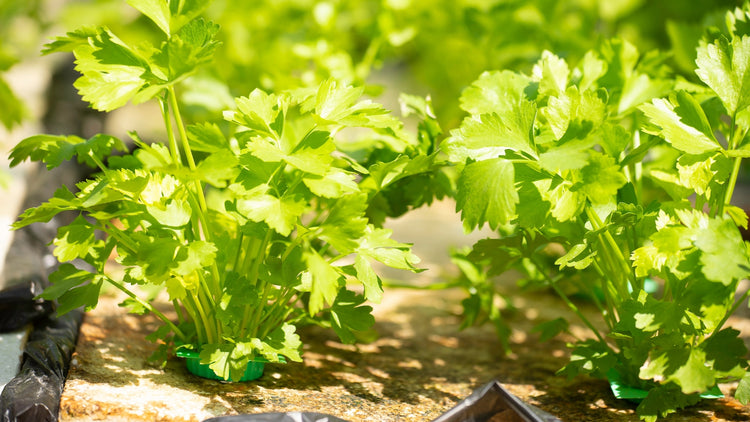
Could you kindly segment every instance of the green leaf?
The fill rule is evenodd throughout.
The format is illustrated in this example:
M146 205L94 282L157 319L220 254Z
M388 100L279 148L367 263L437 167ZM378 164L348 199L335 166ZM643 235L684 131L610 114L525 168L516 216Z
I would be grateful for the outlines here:
M668 353L685 342L681 340L677 346L669 342L671 339L670 335L680 337L675 332L679 330L684 330L690 332L689 328L680 324L686 318L687 312L683 307L672 302L660 301L656 299L643 290L637 290L637 299L629 298L624 300L619 310L622 316L616 326L616 331L627 334L638 342L649 340L653 343L651 349L663 354ZM665 333L663 343L656 343L652 336L660 330Z
M123 142L113 136L98 134L87 140L83 139L74 135L68 136L44 135L35 135L24 139L13 148L10 155L11 167L15 166L28 159L35 161L41 161L45 163L48 170L57 167L65 161L72 159L74 155L78 155L78 161L87 164L92 167L97 167L96 160L101 161L115 150L126 151L127 149Z
M359 245L358 239L364 236L366 232L368 220L365 216L365 212L367 205L367 199L365 194L347 195L337 200L330 205L327 217L319 227L318 238L328 243L341 254L348 254L354 251Z
M547 203L551 204L550 214L557 220L561 222L569 221L577 217L583 209L586 198L584 194L578 190L574 190L572 183L568 182L559 183L550 188L552 185L552 179L546 179L537 184L542 197Z
M365 299L346 289L342 289L339 293L334 303L331 307L331 325L343 343L348 344L356 343L357 339L351 331L365 331L371 328L374 324L375 320L371 313L373 308L369 306L363 306Z
M519 201L516 205L517 222L521 227L530 228L540 227L544 226L551 209L551 204L547 201L543 199L536 185L530 182L521 182L518 191Z
M369 100L358 101L364 92L364 87L358 87L348 86L333 79L328 79L320 84L316 94L303 103L301 109L303 113L312 111L324 124L337 124L350 127L366 127L375 129L389 128L395 131L401 130L401 123L389 114L388 110L384 109L382 105L374 103Z
M659 385L651 389L646 397L637 407L637 413L641 419L647 422L655 422L660 417L665 417L670 414L675 412L679 409L696 404L700 399L698 394L685 395L677 384L671 383L664 385Z
M137 194L137 200L146 206L147 212L158 222L163 225L170 227L181 227L185 225L190 221L193 211L190 202L187 200L185 187L180 180L168 174L153 172L148 175L147 181L142 190L132 192ZM131 180L133 186L138 186L141 182L137 180Z
M204 122L199 124L189 125L187 129L188 136L191 148L194 151L212 152L225 151L229 150L229 143L217 124Z
M606 154L612 157L619 158L623 151L625 151L632 140L632 134L620 125L609 122L604 122L598 129L595 135L595 139L603 149Z
M456 196L456 209L460 210L465 230L469 231L486 223L494 230L499 226L510 222L515 216L515 207L519 200L518 194L515 189L514 168L511 162L502 158L496 158L472 163L465 167L458 180L458 192Z
M718 38L712 43L701 42L698 48L696 63L698 67L696 73L704 83L710 87L721 100L730 116L746 108L750 103L750 53L750 36L732 37L731 41L723 37Z
M375 183L377 189L380 190L400 179L405 175L409 175L407 168L412 164L412 159L406 155L400 155L389 161L379 161L373 164L368 170L370 177Z
M650 120L654 124L660 129L656 134L663 138L678 150L691 154L700 154L711 151L722 150L721 146L713 136L709 137L699 129L692 126L683 121L683 117L689 121L696 122L697 117L702 111L691 106L696 104L686 99L691 98L687 95L683 97L684 102L677 107L670 101L666 99L654 99L651 103L643 104L640 108ZM701 116L705 119L705 115Z
M581 142L571 141L550 149L541 154L538 161L540 166L544 169L552 173L558 173L568 170L577 170L583 168L589 163L590 151L592 144L590 141Z
M103 161L104 158L109 156L114 151L126 152L127 148L121 140L113 136L102 134L97 134L87 140L75 144L75 149L79 162L85 163L91 167L97 167L97 161Z
M307 204L303 199L291 194L278 197L268 193L270 188L266 185L262 185L257 188L249 191L241 197L237 199L237 209L242 215L251 220L257 222L264 222L275 231L284 236L288 236L296 225L299 218L306 210Z
M333 79L329 79L320 84L314 100L314 113L322 119L335 122L347 117L353 112L352 108L364 92L364 87L341 86L340 83ZM309 106L302 110L309 110Z
M744 405L750 404L750 373L745 373L743 377L739 381L737 388L735 392L735 398L739 401Z
M706 353L706 360L714 371L716 371L716 377L727 376L737 376L741 377L745 375L746 355L748 350L743 341L739 336L740 332L732 328L725 328L715 333L705 340L703 347Z
M620 169L615 163L613 158L599 153L591 153L589 163L581 171L582 183L578 186L580 191L586 195L593 204L606 204L616 201L618 190L627 183L627 179Z
M472 262L477 264L487 262L487 274L483 273L477 277L470 278L470 280L478 280L484 283L487 276L498 275L506 271L523 257L524 249L524 245L525 241L521 235L517 235L496 239L489 238L480 240L473 247L467 258ZM471 274L466 270L465 265L459 265L464 275L468 276ZM545 242L540 239L540 243L529 247L541 247Z
M569 326L568 321L561 317L553 320L547 321L537 325L532 329L532 332L540 332L540 341L544 342L549 340L561 333L567 331Z
M731 206L725 206L725 212L727 213L737 226L744 228L746 231L748 228L748 216L746 212L741 207Z
M18 165L28 159L35 161L42 161L47 165L47 169L51 169L56 167L73 157L75 153L75 144L84 140L75 136L35 135L24 139L17 144L11 151L10 157L11 161L10 166L13 167Z
M199 66L212 60L214 51L219 44L215 37L219 28L217 24L201 19L190 21L174 34L161 46L160 51L151 58L152 63L161 67L161 71L166 74L166 82L173 83L182 79L193 72Z
M186 276L209 266L215 262L217 247L212 243L200 240L191 241L186 247L181 247L176 259L177 265L173 272L180 275Z
M160 284L172 275L172 270L179 265L179 260L185 256L178 256L179 252L186 254L181 243L172 237L158 237L150 236L141 232L128 233L134 245L134 249L124 248L118 248L121 257L119 262L126 267L135 267L133 275L138 280L143 280L156 284Z
M354 268L355 268L357 278L362 284L364 288L364 297L369 300L375 303L381 303L383 294L382 282L375 272L369 260L363 255L358 254L355 258Z
M714 386L716 382L713 370L707 365L705 351L699 348L687 346L671 345L671 347L652 352L649 361L639 370L641 379L652 379L657 378L662 379L666 382L673 382L680 386L682 393L686 394L699 393L703 392Z
M67 263L63 263L49 276L51 285L45 289L43 293L38 297L48 300L56 300L71 289L94 279L94 275L88 271L76 268L73 264Z
M571 356L568 364L557 373L565 375L570 379L578 375L585 374L603 378L609 370L614 367L617 361L617 357L607 345L594 340L588 340L579 342L572 346Z
M665 80L653 79L646 74L635 72L627 78L623 87L618 107L617 113L622 114L627 112L647 101L666 95L672 88L674 84L671 80Z
M496 113L471 116L463 121L459 129L451 131L451 137L445 141L444 149L449 155L452 162L463 162L468 158L475 160L481 160L495 158L504 154L507 150L527 153L532 156L536 156L532 132L536 111L536 107L534 103L524 100L518 103L511 113L505 114L502 118Z
M683 123L698 130L714 143L718 143L714 135L714 132L702 107L693 95L683 90L678 90L673 97L675 106L674 111L680 118Z
M223 149L212 153L198 164L197 169L197 174L200 180L204 181L215 187L222 188L226 187L229 182L235 180L240 173L239 162L239 158L230 151Z
M265 162L285 162L298 169L314 175L325 176L330 172L333 159L332 154L335 149L335 145L331 139L328 132L314 131L305 136L298 144L294 141L288 142L279 142L267 137L255 137L249 140L246 144L247 151L254 156Z
M632 75L640 58L637 48L629 42L619 38L614 38L605 41L599 50L601 57L606 64L606 72L598 81L599 85L613 91L623 86L630 75Z
M68 33L64 36L55 37L53 42L45 44L41 54L48 54L60 52L73 52L79 47L88 45L90 39L95 38L102 29L91 26L84 26Z
M582 270L590 266L598 252L590 250L587 244L581 243L583 244L577 244L570 248L566 254L555 261L555 265L562 267L572 267L578 270Z
M217 317L228 332L239 334L240 328L236 321L241 321L244 316L245 308L249 306L253 308L260 305L262 292L249 281L246 277L242 276L236 272L228 272L224 280L222 292L217 307Z
M579 68L582 75L581 79L578 84L580 91L586 91L590 89L595 89L596 81L606 73L607 69L607 63L603 60L593 51L587 51L579 64Z
M70 311L83 306L87 311L95 308L98 302L99 292L102 284L101 277L84 270L80 270L71 264L64 263L60 265L56 271L49 275L51 285L38 297L49 300L58 300L57 314L62 315Z
M249 359L252 355L253 349L243 344L225 343L221 344L201 344L200 357L202 364L208 364L210 368L215 374L224 379L238 381L244 373Z
M27 209L20 215L19 220L13 223L12 228L16 230L34 223L41 222L48 222L56 215L63 211L76 209L80 204L75 197L66 186L61 186L54 194L50 200L36 207Z
M135 8L150 19L169 37L174 33L180 30L186 23L190 22L203 12L209 5L211 1L203 0L128 0L128 4Z
M302 348L302 344L299 337L295 332L296 328L293 324L284 323L282 326L275 329L263 340L264 347L260 349L261 353L270 361L275 362L279 361L278 355L282 355L296 362L301 362L302 358L300 354Z
M149 69L146 60L106 29L99 28L95 35L90 36L87 44L77 47L74 51L76 58L76 70L83 75L74 84L84 100L88 102L96 109L102 111L110 111L120 107L132 100L136 103L149 99L158 92L149 92L143 95L138 94L149 84L143 77Z
M745 278L750 270L750 260L739 230L731 220L713 218L708 221L708 227L699 231L695 239L695 244L702 252L700 260L702 265L701 269L706 278L713 281L728 285L739 279Z
M278 117L283 118L289 105L289 97L281 95L269 94L257 88L251 92L249 96L234 99L239 111L225 111L224 116L225 120L231 121L255 131L261 133L272 135L275 139L279 139L282 135L281 130L274 125Z
M304 176L303 182L315 195L326 198L340 198L346 195L358 193L359 189L356 180L356 175L344 171L331 168L327 174L320 176L314 175Z
M542 53L541 59L534 66L532 71L533 79L539 83L539 96L556 96L562 94L566 91L570 70L565 60L557 56L553 53L545 50Z
M313 250L304 254L311 280L310 297L308 308L310 315L314 315L324 309L326 303L333 304L338 294L341 285L340 280L342 277L341 273L315 251Z
M127 3L142 13L150 19L168 36L170 35L170 17L169 1L161 0L127 0Z
M376 228L372 225L368 225L364 235L360 240L360 244L356 251L360 255L376 260L393 268L407 270L414 272L421 271L415 267L421 260L411 252L409 244L404 244L390 238L392 231L388 229Z
M4 110L0 115L0 121L6 129L10 130L14 126L22 121L27 112L27 111L21 100L15 95L6 81L0 76L0 110Z
M548 99L547 106L542 109L542 113L545 117L555 138L559 140L565 137L566 139L575 138L584 139L595 127L599 127L604 119L604 103L595 92L590 91L581 93L576 86L571 86L564 92Z
M102 240L96 238L95 231L95 227L91 224L83 217L79 215L74 221L67 225L59 227L56 238L52 241L55 246L53 253L61 262L70 261L79 258L84 258L91 254L95 254L95 248L104 244Z
M503 71L483 72L480 77L462 92L460 99L461 108L472 115L478 115L495 113L501 115L516 109L517 105L522 99L526 99L526 91L532 81L527 76L511 71Z

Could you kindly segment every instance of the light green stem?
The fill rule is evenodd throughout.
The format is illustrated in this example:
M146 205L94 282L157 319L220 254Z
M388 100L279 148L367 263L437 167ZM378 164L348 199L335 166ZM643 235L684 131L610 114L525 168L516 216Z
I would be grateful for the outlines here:
M148 302L142 299L136 295L131 291L120 283L114 280L107 278L108 282L126 294L131 298L137 302L142 306L147 309L154 314L161 320L181 339L187 341L185 334L171 321L161 312L155 308Z
M103 173L108 174L109 170L103 163L93 152L94 151L89 151L88 155L94 162Z
M174 164L177 165L181 164L181 161L179 149L174 133L171 120L169 116L169 109L167 103L165 99L160 97L159 102L169 143L169 150ZM170 95L169 91L166 95Z
M718 216L723 215L724 207L731 204L732 199L741 166L742 157L737 157L734 161L732 171L725 194L723 202L719 206Z
M182 119L178 101L174 86L172 85L168 87L168 93L169 103L173 114L187 162L190 170L195 171L197 167L192 153L184 123ZM199 207L197 211L202 228L201 232L204 240L210 242L212 237L211 230L206 217L208 209L202 184L199 180L195 180L194 187ZM212 276L213 300L217 300L221 290L221 276L217 264L214 262L211 266Z
M750 295L750 288L744 293L739 300L736 301L730 311L726 313L721 321L716 327L714 331L711 335L712 337L721 330L724 325L727 321L735 312Z
M613 237L609 230L604 230L602 234L599 235L602 246L608 245L610 253L614 254L614 259L616 262L616 266L612 268L619 273L616 269L619 265L622 269L624 274L626 274L626 279L631 279L631 275L634 275L632 266L629 264L629 260L625 258L622 251ZM604 228L604 224L596 213L590 207L586 207L586 212L590 222L595 230L599 230ZM628 295L627 287L619 285L619 282L617 287L620 294ZM636 280L633 276L632 281ZM633 285L635 288L635 284L633 281Z
M246 256L246 262L252 262L247 274L250 285L257 286L260 267L265 258L266 248L272 236L272 232L269 228L264 238L249 257ZM253 309L250 305L245 305L244 313L240 327L241 337L244 337L249 322L253 333L257 332L257 327L253 327L253 323L257 323L258 316L266 306L267 297L270 291L271 284L267 283L264 287L263 297L257 308ZM256 247L254 242L253 247ZM251 258L249 261L247 258Z
M106 222L102 222L100 228L104 232L115 239L118 243L124 246L132 252L137 252L139 248L137 244L133 243L130 239L122 235L119 230L110 223Z
M541 274L542 273L547 282L566 304L593 333L601 343L608 346L608 344L596 328L580 310L557 285L557 283L548 275L543 266L538 263L535 257L530 260Z

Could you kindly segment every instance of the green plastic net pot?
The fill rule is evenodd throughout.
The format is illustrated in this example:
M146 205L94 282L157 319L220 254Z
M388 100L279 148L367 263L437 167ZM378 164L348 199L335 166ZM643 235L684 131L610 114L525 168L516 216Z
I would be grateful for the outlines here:
M208 364L202 364L200 361L200 354L196 351L188 349L177 349L176 356L185 359L187 371L199 377L213 380L228 381L215 373ZM260 378L263 375L264 367L268 361L260 356L249 362L243 375L237 382L250 381ZM284 357L280 357L282 363L285 363Z

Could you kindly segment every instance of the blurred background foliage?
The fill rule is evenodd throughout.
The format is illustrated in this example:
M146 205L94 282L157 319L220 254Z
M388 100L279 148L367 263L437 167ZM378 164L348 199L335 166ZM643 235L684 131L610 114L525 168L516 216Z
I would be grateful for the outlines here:
M695 47L705 25L721 20L726 9L740 5L742 1L710 0L689 3L682 0L374 0L281 0L248 1L214 0L205 11L205 16L221 25L220 37L223 43L212 66L203 74L194 76L183 90L185 102L199 112L203 109L211 112L228 107L233 96L245 95L257 87L274 90L313 85L330 76L348 83L366 83L372 96L391 91L431 96L439 119L445 128L455 127L461 119L457 99L462 90L484 70L497 69L529 70L543 50L549 50L571 62L577 62L583 53L608 38L620 37L635 45L640 51L658 49L669 52L672 67L689 79L693 78ZM40 36L58 35L81 25L105 25L124 39L153 35L155 42L160 35L153 23L128 6L125 0L0 0L0 71L5 71L14 64L38 53ZM22 119L23 108L6 84L0 80L1 123L8 128Z

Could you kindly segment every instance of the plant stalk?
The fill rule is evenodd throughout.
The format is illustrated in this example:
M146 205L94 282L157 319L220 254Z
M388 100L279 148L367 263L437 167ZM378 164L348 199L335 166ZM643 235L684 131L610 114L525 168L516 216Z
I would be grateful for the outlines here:
M166 324L167 324L174 333L183 340L187 341L185 334L170 320L161 312L159 311L148 302L142 299L120 283L107 277L108 282L126 294L142 306L150 311Z
M552 279L538 262L536 257L532 257L530 260L534 265L543 275L549 284L567 305L594 334L601 343L605 345L608 345L603 337L596 328L580 310L557 285L557 283Z

